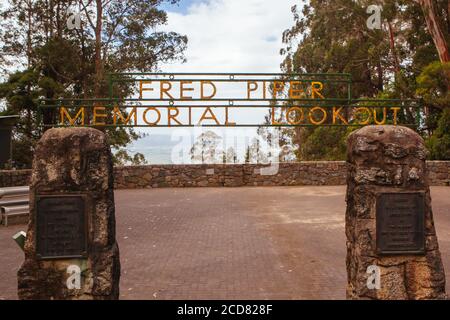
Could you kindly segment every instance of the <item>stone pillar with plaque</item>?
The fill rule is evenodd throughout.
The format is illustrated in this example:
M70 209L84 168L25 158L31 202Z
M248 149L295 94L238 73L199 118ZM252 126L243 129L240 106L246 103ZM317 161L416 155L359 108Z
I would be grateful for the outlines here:
M20 299L118 299L120 272L119 250L115 237L115 214L113 184L113 169L110 149L105 136L101 131L90 128L56 128L46 131L38 144L34 155L30 192L30 216L25 246L25 260L18 272L18 295Z
M405 127L384 125L385 126L366 126L352 133L348 139L348 159L346 227L347 247L347 299L445 299L445 276L433 220L430 192L425 161L427 153L423 140L414 130Z

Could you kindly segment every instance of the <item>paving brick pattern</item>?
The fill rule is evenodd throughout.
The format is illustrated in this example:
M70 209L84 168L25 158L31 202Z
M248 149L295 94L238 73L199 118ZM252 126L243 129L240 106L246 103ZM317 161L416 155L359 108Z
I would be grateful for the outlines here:
M247 213L247 209L232 202L239 193L227 192L222 189L203 189L195 192L191 189L161 189L152 191L142 190L117 192L117 201L120 205L125 204L127 215L120 218L121 234L118 240L122 254L123 280L121 289L123 298L170 299L232 299L237 297L252 299L262 298L266 299L289 298L289 294L283 290L288 284L288 277L277 257L276 249L264 232L257 227L255 218ZM126 254L131 249L134 254Z
M121 299L344 299L346 282L344 218L345 206L345 186L327 187L313 187L174 188L141 190L116 190L117 239L119 243L122 262ZM17 299L16 272L23 259L23 254L10 238L15 232L27 229L24 225L0 227L0 299ZM437 231L447 277L450 280L450 187L432 187L433 206ZM447 281L447 291L450 292L450 286Z

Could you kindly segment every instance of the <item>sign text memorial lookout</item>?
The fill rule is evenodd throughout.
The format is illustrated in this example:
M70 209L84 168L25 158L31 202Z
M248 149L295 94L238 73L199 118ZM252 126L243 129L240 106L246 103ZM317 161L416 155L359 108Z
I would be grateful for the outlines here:
M53 108L53 123L45 123L44 126L59 127L75 126L96 127L191 127L197 126L214 127L258 127L262 126L285 127L308 126L362 126L370 124L389 124L411 126L420 125L420 115L423 111L419 100L379 99L353 99L352 94L352 83L350 74L283 74L249 73L122 73L108 75L109 97L88 99L45 99L40 102L40 109L48 111ZM117 94L117 87L126 82L132 83L133 97L122 97Z

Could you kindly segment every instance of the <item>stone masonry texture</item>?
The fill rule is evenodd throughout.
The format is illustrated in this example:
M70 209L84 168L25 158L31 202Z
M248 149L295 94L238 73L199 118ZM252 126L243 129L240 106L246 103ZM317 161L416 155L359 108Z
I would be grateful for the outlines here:
M272 175L261 175L259 170L268 165L246 164L163 165L125 166L114 168L115 189L129 189L171 187L210 187L269 186L334 185L346 185L347 164L343 161L313 161L309 162L279 163L278 172ZM430 185L443 186L450 186L450 161L427 161ZM0 187L29 185L32 170L2 170L0 174Z
M367 126L352 133L348 140L348 151L349 173L347 177L347 204L346 219L347 257L346 261L348 278L347 299L445 299L445 275L434 224L427 169L425 162L427 151L421 137L411 129L397 126ZM416 254L402 252L391 255L381 254L377 251L377 223L376 218L377 196L381 193L403 193L405 192L420 192L424 194L424 211L418 210L416 214L424 214L424 252ZM380 288L371 288L367 284L369 275L367 271L369 266L377 266L380 271Z
M120 264L118 247L115 236L115 213L113 183L113 172L111 154L105 135L101 131L90 128L66 128L62 129L51 129L46 132L38 143L34 157L30 189L30 216L25 247L25 260L18 272L18 295L20 299L117 299L119 295ZM36 216L37 212L36 201L38 195L73 195L75 194L85 194L87 198L85 205L87 209L86 219L87 251L87 258L76 258L38 259L37 252ZM69 265L77 265L82 270L81 287L69 290L67 284Z

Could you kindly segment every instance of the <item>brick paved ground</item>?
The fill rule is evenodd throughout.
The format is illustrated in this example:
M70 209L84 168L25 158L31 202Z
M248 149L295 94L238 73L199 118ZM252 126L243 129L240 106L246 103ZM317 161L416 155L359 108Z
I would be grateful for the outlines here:
M345 186L331 187L305 187L207 188L133 190L116 190L117 229L122 263L121 299L340 299L345 298L345 237L344 232ZM0 227L0 299L16 299L16 272L23 259L22 253L9 237L19 230L24 230L25 226ZM442 254L447 273L447 291L450 292L450 187L433 187L432 192L435 220Z

